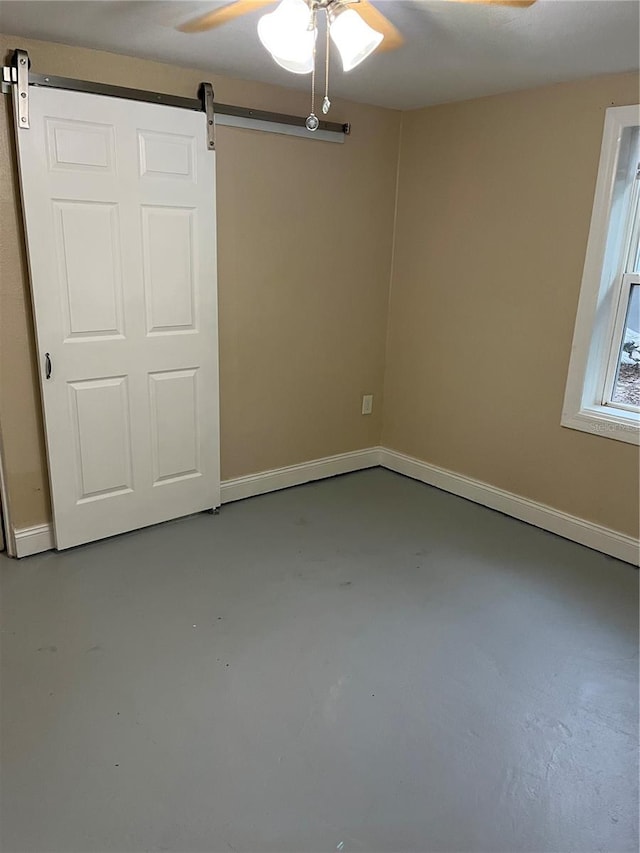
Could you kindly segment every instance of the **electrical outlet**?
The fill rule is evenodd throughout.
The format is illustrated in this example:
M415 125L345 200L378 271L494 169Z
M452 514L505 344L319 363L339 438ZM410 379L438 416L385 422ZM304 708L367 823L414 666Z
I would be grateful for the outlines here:
M369 415L372 413L373 399L373 395L364 395L362 399L362 415Z

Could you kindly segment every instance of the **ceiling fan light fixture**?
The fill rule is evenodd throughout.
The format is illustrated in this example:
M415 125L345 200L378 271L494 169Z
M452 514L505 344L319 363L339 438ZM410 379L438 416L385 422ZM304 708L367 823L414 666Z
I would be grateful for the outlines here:
M366 23L356 10L342 7L330 12L330 35L340 54L345 72L352 70L371 54L383 40L383 35L375 30Z
M317 29L313 27L311 11L305 0L283 0L273 12L262 16L258 23L258 33L260 41L269 52L276 63L292 73L307 74L313 70L314 60L314 51Z

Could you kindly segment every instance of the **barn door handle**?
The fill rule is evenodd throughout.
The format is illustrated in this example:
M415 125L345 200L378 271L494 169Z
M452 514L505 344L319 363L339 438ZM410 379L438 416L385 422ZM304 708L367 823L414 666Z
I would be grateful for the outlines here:
M52 371L52 365L50 355L47 351L45 354L45 375L46 379L50 379Z

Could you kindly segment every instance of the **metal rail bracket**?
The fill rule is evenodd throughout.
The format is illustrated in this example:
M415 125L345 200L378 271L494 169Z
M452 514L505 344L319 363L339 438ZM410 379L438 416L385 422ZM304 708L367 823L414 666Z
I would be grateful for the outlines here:
M10 94L11 92L13 83L17 82L17 70L12 66L3 66L2 71L1 90L2 94Z

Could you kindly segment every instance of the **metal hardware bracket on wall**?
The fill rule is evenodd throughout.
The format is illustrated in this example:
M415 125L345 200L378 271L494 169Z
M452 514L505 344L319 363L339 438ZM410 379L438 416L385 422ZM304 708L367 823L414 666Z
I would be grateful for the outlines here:
M248 121L301 129L305 129L305 117L295 116L224 104L215 104L212 83L201 83L199 90L199 98L190 98L56 76L29 73L30 60L25 50L14 50L11 65L2 67L2 93L7 94L17 85L18 125L21 129L29 128L29 104L28 89L29 85L69 90L154 103L205 112L207 119L207 147L211 150L215 149L215 124L214 113ZM351 124L321 121L318 130L333 134L350 135ZM314 138L314 134L307 131L309 138Z

